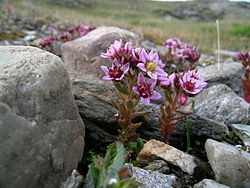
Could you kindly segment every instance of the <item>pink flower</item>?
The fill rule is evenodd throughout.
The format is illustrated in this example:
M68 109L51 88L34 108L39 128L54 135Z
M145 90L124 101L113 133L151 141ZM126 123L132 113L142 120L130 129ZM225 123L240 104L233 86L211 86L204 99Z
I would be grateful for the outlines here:
M132 49L131 53L132 53L131 63L134 65L136 65L141 62L140 59L140 55L143 49L141 48L134 48L136 49Z
M109 68L105 66L101 66L101 68L104 72L107 75L103 77L103 80L111 80L118 81L123 79L124 75L128 73L129 69L129 63L128 63L124 65L119 64L118 62L114 62L113 66L110 68Z
M143 63L138 63L137 66L140 69L144 72L146 72L149 77L156 80L158 77L159 76L165 76L167 73L161 68L163 65L161 61L160 62L159 57L157 53L153 53L153 51L152 50L149 54L143 49L140 55L140 61Z
M162 76L158 77L158 80L157 80L159 84L161 87L161 88L166 89L170 88L171 86L171 80L168 75L164 75L166 76Z
M238 53L233 57L237 60L244 60L244 55L241 51L240 53Z
M48 37L46 38L42 41L39 43L40 48L46 48L44 47L48 46L52 45L55 39L55 37Z
M179 39L175 38L169 38L171 39L167 39L164 43L164 45L168 48L179 48L181 44L181 41Z
M48 30L52 32L52 33L56 33L57 31L58 30L53 27L48 27Z
M173 83L176 88L179 88L180 86L180 76L178 74L174 73L172 73L169 77L172 83Z
M181 95L179 96L178 97L178 102L179 104L184 106L185 105L187 104L188 98L186 95Z
M115 60L121 63L121 64L125 64L129 62L131 62L130 61L132 57L132 48L131 43L127 42L124 47L122 40L119 41L115 40L114 44L108 49L107 53L101 53L101 57L105 58L109 58L113 60Z
M142 73L139 73L137 81L137 87L135 86L133 87L133 91L138 95L143 103L147 105L150 104L150 100L157 100L161 98L161 94L153 90L156 84L157 80L151 79L145 80L145 78Z
M72 35L69 33L65 33L60 35L57 37L59 40L67 41L72 39Z
M187 95L192 96L199 94L203 89L203 88L207 86L207 84L204 80L204 79L200 77L200 74L193 70L194 71L189 71L182 76L179 80L180 82L180 84L183 90Z
M177 49L175 53L177 57L179 57L186 60L190 62L197 62L199 59L201 55L194 46L189 45L185 44L186 45L182 45L180 49Z
M243 70L247 73L250 73L250 66L248 66Z

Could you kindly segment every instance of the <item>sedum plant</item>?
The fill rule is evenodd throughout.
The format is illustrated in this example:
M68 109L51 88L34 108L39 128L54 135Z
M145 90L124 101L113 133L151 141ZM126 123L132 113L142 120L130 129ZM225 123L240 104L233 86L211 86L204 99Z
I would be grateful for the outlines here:
M250 102L250 52L245 52L247 53L240 52L242 53L238 53L235 57L235 59L236 59L242 62L243 68L242 66L243 71L244 75L243 73L242 80L243 86L244 98L249 104Z
M104 158L99 156L94 158L94 164L89 165L89 171L87 175L87 184L88 188L129 188L138 187L140 184L133 179L121 179L126 175L127 171L127 168L123 168L123 166L125 162L125 151L124 147L121 142L116 142L117 152L117 153L114 159L113 160L109 152L107 152Z
M181 109L181 107L187 104L189 97L193 97L199 94L207 84L201 76L196 69L197 63L200 57L200 53L196 49L195 47L188 44L183 44L179 39L171 38L166 40L164 44L168 50L166 63L169 63L173 65L171 70L172 74L170 75L160 76L158 79L159 84L164 91L164 103L160 106L161 111L161 115L160 120L162 137L164 142L168 143L171 134L176 128L177 121L192 113L188 112Z
M101 56L112 60L112 67L101 66L101 68L105 74L103 80L111 81L115 87L117 91L117 95L119 96L119 101L112 101L114 107L118 112L115 116L121 129L120 132L123 143L133 142L137 140L138 137L136 133L136 129L141 126L141 123L134 123L133 121L136 117L143 116L148 112L143 111L137 107L140 100L145 104L150 104L150 100L156 100L161 98L161 96L158 92L154 90L157 82L157 76L166 74L162 69L164 65L162 63L159 59L158 54L153 52L147 53L144 49L140 48L132 48L131 44L126 42L125 46L121 40L119 41L115 41L113 45L108 49L107 53L102 53Z
M121 129L122 141L123 143L136 141L138 137L136 134L136 129L141 126L141 123L133 123L133 119L136 117L145 115L147 113L136 109L140 99L146 105L150 104L150 100L156 100L161 98L161 94L153 89L157 86L159 86L164 89L164 103L161 107L161 112L162 114L160 119L162 136L164 142L168 142L170 135L175 128L177 121L190 113L182 111L180 107L187 104L188 97L192 97L200 93L207 84L195 68L200 56L195 47L185 44L180 43L179 39L170 39L165 42L168 49L169 49L167 57L168 59L167 63L175 63L177 68L173 74L169 75L164 71L165 64L160 60L158 54L152 51L148 53L144 48L132 48L131 44L126 42L125 46L122 41L115 41L107 51L107 53L102 53L101 56L112 60L112 66L110 67L103 66L101 67L105 74L102 80L107 80L112 81L117 91L120 101L116 102L112 102L117 111L116 117Z

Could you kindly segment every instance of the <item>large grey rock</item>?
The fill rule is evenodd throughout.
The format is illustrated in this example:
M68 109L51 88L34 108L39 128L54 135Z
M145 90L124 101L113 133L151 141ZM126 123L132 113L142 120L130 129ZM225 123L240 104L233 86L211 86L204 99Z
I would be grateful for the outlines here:
M86 136L85 138L86 148L90 148L90 149L103 147L103 144L105 144L116 139L117 132L118 128L117 122L113 116L118 112L112 107L111 100L116 97L115 91L116 92L114 87L106 81L101 80L95 77L83 75L71 75L72 91L79 109L80 115L85 124L86 128Z
M91 74L97 76L102 77L104 74L100 67L102 65L111 65L111 60L100 57L101 52L106 52L109 46L115 42L113 41L122 39L124 43L127 42L132 42L132 44L137 46L140 42L140 37L132 32L122 29L115 27L99 27L86 35L76 40L64 43L61 47L62 56L68 71L73 72L82 72L86 74Z
M180 187L180 183L178 182L178 178L174 175L166 175L161 173L157 171L145 170L137 167L133 167L133 165L131 164L127 164L127 163L123 166L128 168L128 176L131 178L133 178L140 183L142 183L143 184L139 187L142 188L171 188Z
M242 86L241 76L242 74L242 66L240 63L234 62L224 62L219 64L217 63L204 67L199 68L199 71L201 75L202 75L206 82L208 82L208 87L221 83L226 85L233 89L237 94L243 95Z
M217 182L213 180L209 179L205 179L200 182L194 185L193 188L231 188L222 184L220 184Z
M240 138L246 146L250 146L250 125L238 124L232 124L232 128L234 133L239 137L240 137Z
M67 72L63 66L61 59L52 54L33 47L0 47L0 100L1 104L0 117L0 187L58 187L63 180L75 168L82 157L84 145L84 125L79 115L78 110L71 92L69 77Z
M230 123L235 123L246 124L250 122L249 111L250 109L250 105L243 99L234 93L234 91L227 86L222 84L218 84L205 89L204 89L202 93L196 97L195 96L194 105L194 112L198 115L202 116L219 121L224 122L227 124Z
M250 161L250 154L244 151L240 150L239 150L234 146L227 144L218 142L214 140L208 139L205 144L205 148L209 162L215 174L216 181L223 184L227 185L233 188L248 188L250 185L250 165L249 167Z

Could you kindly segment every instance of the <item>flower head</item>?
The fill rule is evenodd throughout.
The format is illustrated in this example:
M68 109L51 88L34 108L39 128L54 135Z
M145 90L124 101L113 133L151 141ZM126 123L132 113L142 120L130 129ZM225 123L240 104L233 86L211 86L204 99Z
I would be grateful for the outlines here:
M233 57L237 60L244 60L244 54L242 52L238 52L240 53L238 53Z
M132 56L132 52L131 54L132 48L131 43L126 43L124 47L122 40L119 41L115 40L114 44L108 49L107 53L101 53L101 57L106 58L107 58L118 61L119 62L122 64L125 64L129 62Z
M157 79L158 82L161 87L161 88L166 89L167 89L171 87L171 82L172 84L171 80L168 75L164 75L166 76L162 76L158 77L158 81Z
M157 100L161 98L161 94L153 90L156 84L157 80L151 79L145 80L145 78L142 73L139 73L137 83L137 87L135 86L133 87L133 91L138 95L144 104L148 105L150 102L150 100Z
M207 83L203 80L205 79L201 78L199 73L193 70L191 71L189 71L186 73L179 79L180 83L181 86L184 92L185 93L190 96L193 96L199 94L203 89L203 88L207 86Z
M57 32L57 29L53 27L48 27L48 31L52 31L50 32L55 33Z
M134 48L134 50L133 48L131 52L132 54L131 63L134 65L136 65L141 62L140 60L140 56L143 49L141 48Z
M172 73L169 77L171 81L171 83L173 83L176 88L179 88L180 86L180 76L178 74L174 73Z
M177 57L184 59L190 62L197 62L199 59L201 55L194 46L189 45L185 44L186 45L182 45L180 49L177 49L175 53Z
M48 46L52 45L55 40L55 37L48 37L46 38L42 41L39 43L39 46L42 48L46 48Z
M101 68L104 72L107 75L103 77L103 80L112 80L117 81L122 80L124 76L129 70L129 63L128 63L124 65L122 65L115 61L112 67L110 68L109 68L105 66L101 66Z
M71 40L72 36L70 33L66 33L62 34L57 37L59 40L66 41Z
M175 38L169 38L171 39L167 39L164 43L164 45L168 48L179 48L181 44L181 41L179 39Z
M247 73L250 73L250 66L246 66L248 67L245 67L244 71Z
M159 59L159 57L157 53L153 53L152 50L149 54L143 49L140 55L140 61L143 63L138 63L137 66L142 71L147 73L149 77L156 80L158 77L159 76L165 76L167 73L161 68L163 68L163 64Z

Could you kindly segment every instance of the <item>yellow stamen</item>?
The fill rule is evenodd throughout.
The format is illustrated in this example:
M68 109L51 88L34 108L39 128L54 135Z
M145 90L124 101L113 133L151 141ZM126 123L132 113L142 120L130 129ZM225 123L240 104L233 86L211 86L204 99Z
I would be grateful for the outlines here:
M146 65L146 69L152 72L154 72L154 71L157 66L155 62L147 62Z

